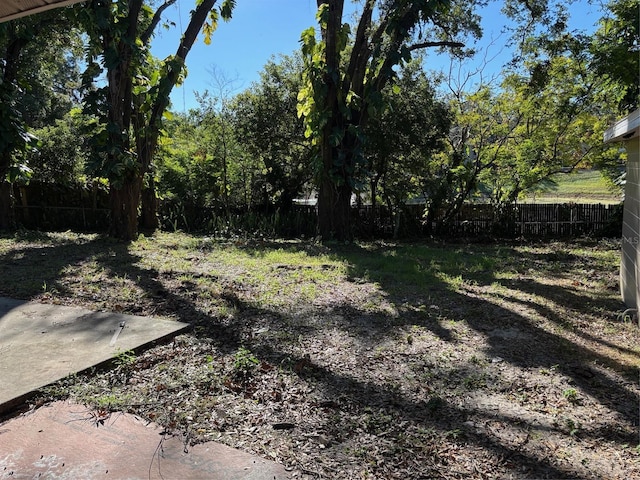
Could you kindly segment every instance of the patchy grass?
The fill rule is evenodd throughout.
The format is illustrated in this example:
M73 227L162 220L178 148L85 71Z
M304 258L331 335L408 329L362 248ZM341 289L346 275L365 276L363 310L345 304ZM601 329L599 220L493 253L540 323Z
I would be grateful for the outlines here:
M600 171L594 170L577 170L567 174L556 174L548 181L542 183L528 193L525 202L552 203L621 203L623 195L623 190L619 185L614 185L604 177Z
M135 356L123 351L110 371L69 378L43 392L40 401L69 396L92 405L102 417L105 410L126 410L186 434L191 442L217 440L286 464L297 478L640 478L638 439L638 370L640 359L638 326L616 317L623 310L618 289L619 242L603 240L518 244L388 244L319 245L305 242L229 242L180 234L158 234L127 245L94 235L27 233L0 239L0 295L53 303L78 304L89 308L168 317L193 324L193 333Z

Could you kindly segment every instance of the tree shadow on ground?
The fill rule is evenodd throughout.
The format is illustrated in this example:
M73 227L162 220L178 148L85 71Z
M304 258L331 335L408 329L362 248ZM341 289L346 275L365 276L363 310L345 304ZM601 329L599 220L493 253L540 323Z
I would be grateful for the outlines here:
M152 309L155 315L170 317L203 331L212 339L219 339L221 351L235 351L242 343L235 330L219 322L206 312L202 311L189 295L188 285L179 294L166 288L162 281L164 274L155 268L147 268L140 266L141 257L130 252L129 245L99 235L88 241L69 240L63 241L45 234L30 232L25 239L33 238L34 245L12 250L7 254L0 256L0 279L0 295L22 300L37 300L45 303L49 298L68 300L70 304L79 304L95 310L103 310L110 301L97 294L93 297L90 292L85 298L77 298L77 294L69 289L66 281L61 281L81 262L95 262L105 273L100 277L130 279L142 290L143 294L129 302L115 302L122 313L138 314ZM91 283L92 279L84 278L77 281ZM100 289L99 280L96 288ZM42 246L43 241L48 245Z
M551 333L523 314L490 302L463 288L466 281L485 287L497 282L548 300L549 304L561 304L565 299L593 314L598 309L588 303L589 298L569 289L550 289L531 281L517 280L506 283L495 277L493 255L523 255L508 248L485 249L480 255L465 246L458 251L431 246L416 247L409 256L401 247L373 247L345 246L329 248L311 245L290 245L283 248L302 249L310 255L328 254L347 265L347 275L352 283L378 284L380 294L393 311L385 313L356 306L344 295L337 301L311 309L318 319L295 318L300 312L282 312L275 308L257 308L232 289L222 289L217 296L235 312L227 318L220 318L202 308L195 285L189 279L170 289L165 286L165 276L175 274L140 265L140 256L132 254L128 246L98 237L94 240L80 243L69 242L58 245L25 247L0 257L0 277L16 276L18 283L0 282L0 293L22 299L41 298L44 284L65 294L65 283L57 280L79 262L92 260L106 270L108 276L128 277L143 291L140 301L153 306L158 315L166 315L191 324L196 335L211 340L223 352L234 352L242 345L248 345L258 356L278 365L307 365L298 374L314 383L326 398L337 399L335 410L375 408L393 413L395 419L434 429L444 435L448 432L462 432L462 441L490 449L505 464L528 468L527 475L566 479L573 473L525 451L465 425L472 412L462 405L422 392L412 396L387 382L355 377L345 369L340 370L306 358L302 347L281 344L276 337L255 337L253 330L258 319L302 342L330 326L353 338L355 359L375 350L386 339L406 334L408 328L416 326L426 330L439 340L443 348L456 349L461 342L455 323L464 323L486 341L486 355L524 369L556 369L591 396L623 416L629 424L637 425L637 394L592 366L599 363L624 374L626 367L620 363L558 334ZM517 301L562 328L567 328L567 320L546 304L531 300ZM437 382L446 382L449 375L459 384L473 368L467 358L455 367L435 374ZM473 415L489 421L501 418L524 430L539 427L477 408ZM326 428L347 439L351 434L346 425L336 423L329 411ZM259 257L271 249L284 247L278 244L243 247L251 254ZM40 274L33 279L33 262L40 265ZM595 441L604 432L585 432ZM620 433L619 443L634 441Z
M550 370L559 371L567 380L603 405L618 413L634 428L638 426L637 391L630 388L636 369L575 341L562 332L569 330L588 341L607 344L581 331L580 324L558 313L553 307L567 307L584 315L603 316L603 310L610 312L624 308L620 301L593 297L571 287L544 285L529 279L504 280L494 275L492 256L504 255L520 257L524 273L531 268L542 268L550 277L569 278L567 261L571 268L585 268L579 256L561 251L542 255L524 253L507 247L483 248L481 254L476 254L473 248L461 247L456 260L446 259L451 250L428 246L430 251L411 259L402 253L402 247L364 247L353 245L332 247L330 253L348 265L348 275L351 280L376 283L396 312L393 316L356 309L348 301L338 302L331 308L333 314L338 313L344 331L358 338L359 349L364 350L378 343L380 339L415 325L427 329L444 342L455 346L458 341L452 328L446 326L451 321L464 323L486 340L486 355L528 371ZM464 430L464 420L468 412L456 408L450 409L449 422L439 423L424 416L425 404L399 399L384 386L367 383L318 366L321 370L323 381L336 394L347 391L359 392L353 398L369 398L369 405L396 405L395 410L403 418L426 423L444 430L459 428ZM492 285L518 290L538 299L523 300L503 295L503 300L525 307L556 326L550 329L527 313L488 301L472 291L464 292L464 281L483 288ZM545 460L520 458L518 462L539 463L534 469L536 474L558 476L571 475L552 466ZM497 456L512 458L516 452L486 436L475 437L479 444L491 444ZM622 445L636 441L634 433L607 431L607 438ZM616 381L600 365L627 377L628 383ZM584 434L595 442L603 433L602 429ZM637 361L640 357L636 351L626 349ZM395 270L388 262L395 258L397 262ZM265 351L264 355L273 356L274 352Z
M573 382L604 404L612 407L634 424L638 425L637 394L629 389L615 383L606 375L594 369L592 365L604 365L625 376L629 382L637 381L637 369L570 340L567 336L553 333L542 327L540 322L521 313L487 301L455 284L438 282L439 275L426 265L437 267L437 260L431 252L423 258L405 259L417 265L418 275L417 284L398 287L397 279L387 271L380 275L366 263L358 263L361 258L379 258L384 251L370 252L355 246L349 249L344 257L351 267L351 275L364 276L376 283L387 293L389 301L398 306L399 314L395 324L415 325L416 317L408 314L403 307L408 297L433 299L434 291L439 295L439 302L445 305L446 317L456 322L463 322L486 338L488 346L487 356L500 358L521 368L547 368L556 367ZM485 267L493 266L487 260L488 255L522 256L525 262L540 265L545 256L526 254L506 247L485 248L480 255L471 252L465 257L463 246L451 274L462 273L467 282L481 287L498 283L531 295L529 300L523 301L513 297L507 298L511 302L524 303L543 318L557 325L559 333L566 329L591 341L592 337L583 333L576 319L562 317L553 307L567 307L584 315L603 315L603 308L615 311L625 308L620 300L604 300L576 291L572 286L544 285L529 279L508 280L496 279L494 272ZM420 325L430 329L440 329L440 322L426 316ZM582 264L576 255L553 253L553 258L570 258L573 263ZM556 274L562 278L567 274L567 268L557 270ZM634 350L634 361L640 360L640 354ZM345 318L357 318L357 312L353 312ZM438 272L448 272L446 266ZM406 272L400 272L400 276L407 276ZM404 250L400 247L392 250Z
M507 444L503 444L466 426L470 411L433 394L419 398L407 396L391 384L359 378L344 370L339 370L323 364L304 352L304 348L298 352L294 349L282 349L272 342L250 342L250 349L260 358L273 364L295 369L299 364L304 366L296 370L298 375L315 388L318 399L317 404L326 411L326 421L323 430L341 442L348 442L358 427L350 423L353 411L370 412L371 417L377 414L384 416L388 415L398 424L410 424L415 427L435 432L434 444L440 443L442 436L453 435L460 438L455 442L468 443L492 450L494 456L509 468L515 468L539 478L572 478L572 473L555 466L546 459L536 457ZM390 334L393 329L388 322L398 323L392 318L381 319L380 315L367 313L343 305L339 309L344 320L331 321L331 327L346 329L359 340L353 352L353 356L365 355L377 343L374 337L380 338ZM323 327L309 327L299 330L288 323L294 334L302 332L311 337ZM239 311L252 310L258 314L274 315L268 309L258 313L249 305L244 305L241 299L235 298ZM435 469L441 468L444 456L435 451L432 459ZM475 417L482 417L486 421L495 420L495 413L475 411ZM379 329L369 329L364 337L359 333L363 323L371 325L385 325ZM353 324L347 320L352 315L359 318L358 328L353 330ZM459 375L450 371L442 373L462 378L467 374L461 366ZM379 433L372 425L371 434ZM341 412L351 412L343 418ZM523 430L531 426L522 425ZM505 420L513 423L513 418Z

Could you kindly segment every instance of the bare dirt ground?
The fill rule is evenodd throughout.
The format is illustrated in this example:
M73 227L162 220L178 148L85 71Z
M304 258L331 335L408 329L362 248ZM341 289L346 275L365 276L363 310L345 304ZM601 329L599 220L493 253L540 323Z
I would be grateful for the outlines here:
M35 404L69 396L93 406L98 416L125 410L187 435L190 443L215 440L285 464L294 478L377 479L557 478L640 479L639 396L640 335L637 324L619 315L624 309L618 287L619 242L606 240L478 245L469 243L319 245L307 242L224 242L179 234L159 234L126 246L98 236L67 234L0 236L0 295L138 314L165 316L193 324L193 332L139 354L123 352L110 370L69 378L43 392Z

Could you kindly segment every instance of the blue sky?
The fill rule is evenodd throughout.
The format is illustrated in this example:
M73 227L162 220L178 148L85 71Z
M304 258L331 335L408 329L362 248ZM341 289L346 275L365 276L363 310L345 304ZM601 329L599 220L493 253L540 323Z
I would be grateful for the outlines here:
M259 72L272 55L291 54L298 48L301 32L315 24L316 0L238 0L231 22L221 22L214 34L210 45L205 45L201 36L187 57L188 76L183 86L175 89L172 95L173 109L180 111L198 106L192 91L216 90L215 84L211 79L210 71L213 67L229 79L237 79L233 85L240 91L249 87L251 82L259 80ZM162 58L174 53L178 44L180 21L183 29L187 26L194 0L179 0L177 4L167 10L168 17L176 23L177 28L159 33L153 41L152 51L155 56Z
M214 92L217 88L211 77L211 72L214 68L221 76L231 81L236 93L250 87L251 82L259 80L259 73L270 57L280 54L290 54L298 49L301 32L315 24L316 0L238 0L231 22L221 22L209 45L205 45L200 37L187 58L188 77L182 87L175 88L172 96L173 110L180 111L198 107L193 91L202 92L207 89ZM152 51L156 57L163 58L174 53L178 45L179 31L185 29L195 0L178 0L175 5L168 9L165 16L176 23L176 28L161 31L153 41ZM596 8L588 5L583 0L570 8L577 28L591 29L600 16ZM489 9L483 16L484 42L497 37L505 21L498 4ZM432 65L437 69L447 66L445 59L433 59ZM501 47L497 45L491 47L490 54L498 53ZM493 62L497 70L500 66L500 58ZM351 2L346 1L352 11Z

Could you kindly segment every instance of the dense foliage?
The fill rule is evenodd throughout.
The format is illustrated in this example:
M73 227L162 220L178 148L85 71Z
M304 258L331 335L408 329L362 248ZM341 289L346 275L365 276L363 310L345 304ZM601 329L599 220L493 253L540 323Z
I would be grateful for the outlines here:
M24 156L36 146L35 137L29 130L50 124L61 118L75 104L74 88L77 84L79 42L72 8L65 11L56 11L0 24L0 116L0 212L0 230L15 228L11 183L18 181L27 181L31 173ZM44 33L49 37L46 42L42 42Z
M610 82L608 93L618 100L620 109L628 112L632 111L640 106L640 83L637 76L640 71L640 23L639 18L640 4L639 0L612 0L607 3L604 16L599 22L599 28L591 40L591 50L593 54L593 66L596 74L600 75Z
M163 60L152 57L149 47L166 11L176 0L155 2L94 1L86 9L68 8L0 25L0 92L3 123L0 127L1 228L12 228L11 184L30 179L69 185L99 177L111 187L111 235L124 239L135 238L139 227L154 229L158 226L157 196L177 210L209 211L228 224L243 213L288 215L299 199L318 199L318 234L323 238L352 238L351 204L387 208L398 234L407 203L423 203L426 226L445 225L468 200L507 205L559 172L568 172L577 167L599 167L618 176L624 156L616 149L603 147L602 134L609 124L638 105L638 64L637 0L612 0L594 33L578 32L569 29L567 8L542 1L507 1L503 9L511 19L511 49L515 59L491 79L481 74L460 83L430 70L430 51L448 52L462 63L478 60L470 46L481 33L477 4L453 1L360 1L352 21L344 21L344 0L318 1L317 27L301 32L301 51L269 60L257 82L240 92L212 73L213 92L200 92L200 107L186 113L170 112L169 93L184 78L186 56L200 31L210 43L219 17L229 19L235 2L198 1L175 54Z

